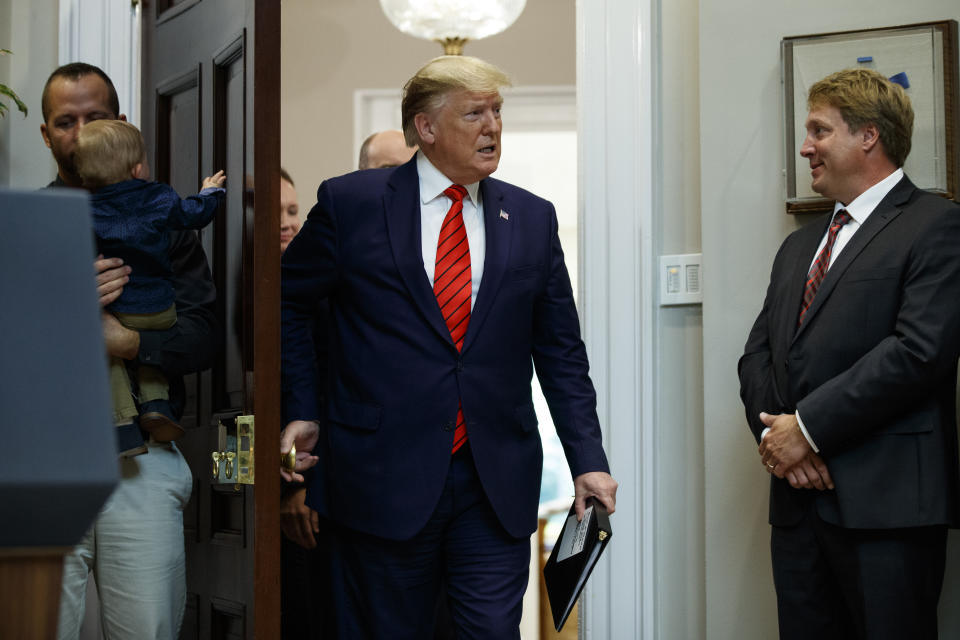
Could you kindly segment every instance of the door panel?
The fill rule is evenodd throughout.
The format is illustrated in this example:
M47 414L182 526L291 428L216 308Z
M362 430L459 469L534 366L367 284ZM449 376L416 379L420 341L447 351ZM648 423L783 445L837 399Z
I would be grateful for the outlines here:
M243 245L245 208L243 203L245 188L244 179L231 180L228 188L226 214L219 222L223 228L217 239L223 243L218 249L218 257L221 261L220 275L226 276L217 284L227 320L223 378L217 381L214 390L217 406L223 409L240 406L244 398L243 333L243 254L235 249ZM224 168L228 175L245 176L246 145L244 135L244 104L245 86L244 67L245 38L242 33L213 59L214 149L215 166Z
M223 331L223 349L212 370L187 377L188 405L182 423L188 432L178 443L194 473L194 491L184 516L188 596L182 638L270 638L279 637L279 448L279 207L279 6L271 0L169 0L144 7L143 61L144 119L142 125L156 179L170 183L183 196L197 192L202 178L222 168L227 172L227 195L212 224L199 233L218 290L217 312ZM241 414L254 415L258 443L254 448L257 486L213 484L211 452L222 449L216 426Z

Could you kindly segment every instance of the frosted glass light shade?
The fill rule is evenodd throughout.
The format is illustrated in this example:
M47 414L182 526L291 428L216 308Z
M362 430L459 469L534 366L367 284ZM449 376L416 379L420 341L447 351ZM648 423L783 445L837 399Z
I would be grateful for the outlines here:
M454 40L475 40L499 33L511 26L524 9L527 0L380 0L381 7L387 17L400 31L416 37L437 41Z

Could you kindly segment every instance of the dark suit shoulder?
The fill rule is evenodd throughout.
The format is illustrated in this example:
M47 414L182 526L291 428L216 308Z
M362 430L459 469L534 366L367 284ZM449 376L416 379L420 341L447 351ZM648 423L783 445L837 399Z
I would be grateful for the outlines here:
M518 200L530 200L532 205L537 206L552 207L553 205L547 200L527 190L512 184L493 178L488 178L483 182L488 182L490 187L504 196L502 197Z
M323 181L318 190L318 194L325 189L338 196L349 194L359 197L381 194L387 186L395 168L386 168L355 171Z
M915 211L935 216L945 214L960 215L960 207L957 203L943 196L920 189L915 189L912 195L904 206L904 210L908 210L912 213Z
M918 212L935 215L946 212L959 212L960 208L955 202L942 196L916 187L908 177L904 176L887 195L877 208L887 204L900 208L911 213Z

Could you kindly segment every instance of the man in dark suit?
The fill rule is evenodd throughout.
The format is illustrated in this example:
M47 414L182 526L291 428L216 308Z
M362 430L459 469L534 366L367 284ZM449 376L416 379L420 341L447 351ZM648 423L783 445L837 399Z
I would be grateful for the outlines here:
M904 90L871 70L840 71L812 85L808 99L807 135L800 152L810 163L814 190L837 203L830 217L792 232L776 255L765 303L751 331L739 367L741 393L764 467L772 475L770 503L771 545L781 638L937 638L936 610L943 579L947 527L958 523L958 459L955 417L957 360L960 349L960 209L948 200L916 189L901 169L910 148L914 114Z
M439 584L444 577L459 638L517 638L529 561L529 537L536 527L542 451L529 383L535 366L574 477L577 509L582 514L587 496L595 496L613 512L616 488L602 448L595 396L551 203L490 177L500 158L500 88L510 82L499 69L472 57L444 56L428 63L405 85L401 116L407 143L421 147L415 158L397 168L357 172L324 182L318 192L318 202L282 259L283 385L289 423L281 437L281 452L296 442L298 472L320 462L307 494L307 504L334 521L334 574L338 632L345 638L430 638ZM318 426L315 388L318 368L312 356L311 316L319 298L329 298L331 310L331 348L326 387L326 422Z

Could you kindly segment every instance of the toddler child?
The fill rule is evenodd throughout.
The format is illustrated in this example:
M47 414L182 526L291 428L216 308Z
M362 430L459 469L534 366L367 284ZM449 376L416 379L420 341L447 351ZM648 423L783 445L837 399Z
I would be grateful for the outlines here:
M85 188L91 191L92 215L98 250L104 257L119 257L132 268L121 296L107 308L124 326L137 330L159 330L171 328L176 322L175 296L168 253L170 230L175 229L200 229L211 221L223 196L224 171L204 179L200 194L183 199L168 185L148 181L144 141L139 130L125 121L104 119L88 123L79 131L74 159ZM138 383L135 397L126 361L116 357L110 357L110 374L114 419L118 429L118 448L123 458L147 452L140 429L150 434L155 442L171 442L185 433L174 417L169 400L169 385L160 368L132 361L129 371Z

